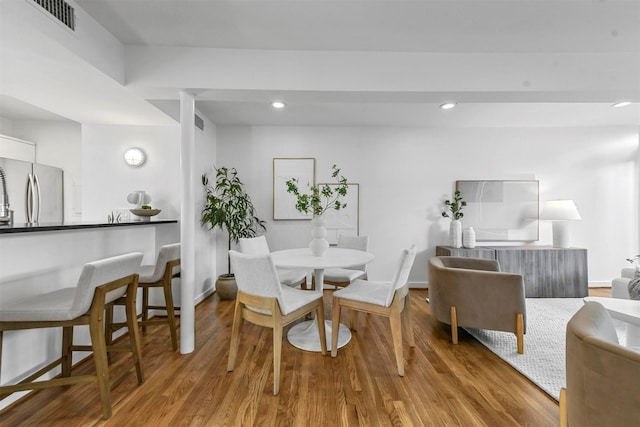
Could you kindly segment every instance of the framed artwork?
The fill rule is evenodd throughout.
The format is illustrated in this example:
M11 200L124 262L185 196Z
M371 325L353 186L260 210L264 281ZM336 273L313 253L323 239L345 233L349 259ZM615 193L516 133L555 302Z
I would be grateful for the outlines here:
M327 210L324 215L327 221L326 227L327 231L327 239L331 245L337 244L338 235L351 235L355 236L359 235L359 184L355 183L348 183L347 195L340 200L348 206L337 211L333 209ZM318 186L328 185L333 189L337 188L339 184L331 183L319 183Z
M539 239L539 180L488 180L486 181L456 181L456 186L467 205L463 210L464 216L461 221L464 227L470 226L474 228L477 241L535 241Z
M286 182L294 177L298 180L301 191L305 191L315 185L315 158L273 158L273 220L310 220L313 216L298 212L295 208L296 200L295 196L287 192Z

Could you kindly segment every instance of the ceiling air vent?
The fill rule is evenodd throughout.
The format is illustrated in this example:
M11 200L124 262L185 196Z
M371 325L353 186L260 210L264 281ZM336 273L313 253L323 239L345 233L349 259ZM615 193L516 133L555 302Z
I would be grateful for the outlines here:
M31 0L40 6L48 12L59 21L69 28L75 31L75 17L74 8L69 4L63 0Z
M196 115L195 116L195 126L201 130L204 130L204 122L202 118L200 116Z

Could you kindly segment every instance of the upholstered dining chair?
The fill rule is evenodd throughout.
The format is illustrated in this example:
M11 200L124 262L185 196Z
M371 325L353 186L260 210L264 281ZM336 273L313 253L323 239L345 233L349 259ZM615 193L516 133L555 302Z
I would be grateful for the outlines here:
M257 236L259 237L247 238L239 238L239 244L240 252L247 254L268 254L270 251L265 236ZM306 288L307 276L307 271L303 270L277 269L279 279L281 284L292 287L302 286L302 288Z
M177 329L175 311L181 308L174 306L172 288L172 280L180 275L180 242L161 246L155 264L140 266L138 285L142 290L142 309L138 316L138 323L145 330L147 325L162 324L168 324L173 351L178 349ZM125 298L120 298L107 306L106 317L106 331L107 345L112 343L114 332L126 326L123 322L113 323L113 305L125 305ZM161 305L149 305L149 292L151 288L162 288L165 304ZM164 310L167 314L166 318L149 319L150 310Z
M358 279L348 286L333 293L332 324L332 337L331 356L336 358L339 331L341 308L384 316L389 318L398 374L404 376L404 363L402 341L402 325L404 325L410 347L415 347L415 342L412 324L408 282L408 277L416 256L416 248L414 244L411 248L403 251L400 259L399 266L394 278L390 283L365 280ZM352 315L350 329L356 328ZM400 318L404 316L404 321Z
M325 270L324 277L324 284L334 286L335 290L339 287L346 287L355 280L360 279L367 279L367 264L348 268L330 268ZM340 235L338 238L337 247L364 251L368 251L369 241L369 236L354 236ZM312 283L311 287L315 290L315 280L312 276Z
M562 388L560 394L560 427L601 427L640 426L640 349L627 348L619 344L617 334L610 315L602 305L596 302L586 302L569 321L566 328L566 388Z
M2 354L2 336L4 331L58 327L63 328L61 357L16 384L0 386L0 399L17 391L36 390L50 387L65 386L77 383L97 382L101 398L103 416L106 420L112 416L111 387L122 380L129 372L129 366L114 378L110 378L107 354L110 351L131 351L139 385L145 380L141 360L140 342L136 322L136 295L138 272L143 255L139 253L131 253L88 263L83 266L76 287L67 287L44 294L26 297L16 301L4 301L0 307L0 359ZM128 346L107 346L104 333L104 315L105 305L126 294L126 324L130 335ZM96 375L72 375L72 351L93 351ZM73 327L88 324L91 341L91 346L73 344ZM61 376L50 380L35 381L40 377L58 366L61 366ZM11 348L4 351L12 352Z
M445 256L436 256L429 259L429 301L432 313L438 321L450 325L453 345L458 343L458 327L465 327L512 332L516 335L517 353L524 353L524 335L526 331L526 312L524 278L518 274L501 272L499 263L495 260Z
M281 285L276 269L270 254L250 255L231 250L229 254L238 287L231 336L227 370L232 372L235 366L239 345L239 337L242 324L244 320L265 327L273 328L273 358L274 380L273 392L276 396L279 392L281 374L280 370L283 334L283 328L292 322L314 311L317 317L322 354L327 355L326 336L324 325L324 310L322 294L314 292L309 292Z

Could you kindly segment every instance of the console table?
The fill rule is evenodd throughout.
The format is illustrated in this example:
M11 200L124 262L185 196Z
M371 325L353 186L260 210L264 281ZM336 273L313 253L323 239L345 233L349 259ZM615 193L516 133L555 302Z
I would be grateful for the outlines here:
M494 259L498 261L502 271L507 272L521 274L524 280L526 297L543 297L547 298L562 297L582 298L588 295L587 249L578 248L555 248L547 246L498 246L467 248L454 248L446 246L436 246L436 256L455 256L477 258Z

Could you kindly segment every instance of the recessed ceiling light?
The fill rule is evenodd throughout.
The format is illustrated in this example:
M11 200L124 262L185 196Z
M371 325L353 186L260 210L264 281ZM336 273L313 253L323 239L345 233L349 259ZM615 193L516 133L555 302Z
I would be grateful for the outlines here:
M284 102L280 101L274 101L270 103L273 108L279 109L283 109L286 105Z
M629 105L632 103L629 101L624 101L620 102L612 104L612 107L618 108L620 107L624 107Z
M441 109L446 110L453 109L456 105L456 103L444 103L440 105L440 107Z

